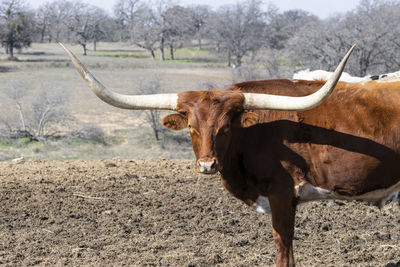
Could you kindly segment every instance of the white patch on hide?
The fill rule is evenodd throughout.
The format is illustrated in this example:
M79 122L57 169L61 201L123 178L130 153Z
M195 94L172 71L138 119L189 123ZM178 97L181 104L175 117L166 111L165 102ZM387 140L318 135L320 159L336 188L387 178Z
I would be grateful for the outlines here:
M293 79L304 80L326 80L330 79L330 78L333 73L334 72L330 72L322 70L317 70L311 71L308 69L304 70L299 71L293 75ZM363 77L354 77L349 74L345 72L342 72L339 81L353 83L362 83L368 81L370 81L370 75Z
M335 194L330 191L319 187L316 187L311 184L306 182L303 182L298 185L295 186L296 193L296 197L298 198L300 203L305 202L317 200L330 199Z
M268 213L269 214L271 213L270 206L268 198L263 196L259 196L256 201L252 206L253 209L258 212L262 214Z
M340 194L318 187L316 187L311 184L306 182L303 182L295 186L296 195L300 203L316 200L336 199L339 200L355 200L371 202L379 206L383 206L388 199L392 196L400 191L400 182L388 188L375 190L361 195L353 196L340 195Z
M400 191L397 192L393 195L391 199L393 202L397 202L399 199Z

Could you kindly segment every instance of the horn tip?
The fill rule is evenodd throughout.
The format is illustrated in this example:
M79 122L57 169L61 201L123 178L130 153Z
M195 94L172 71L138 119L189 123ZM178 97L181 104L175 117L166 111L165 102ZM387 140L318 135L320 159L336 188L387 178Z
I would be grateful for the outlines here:
M63 49L67 54L70 54L70 51L69 50L63 43L59 42L58 43Z

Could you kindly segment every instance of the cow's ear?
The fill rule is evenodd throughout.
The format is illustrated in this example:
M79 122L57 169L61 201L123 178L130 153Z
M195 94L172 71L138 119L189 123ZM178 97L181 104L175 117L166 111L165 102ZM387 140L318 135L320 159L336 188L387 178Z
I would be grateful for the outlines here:
M240 123L241 127L242 127L246 128L254 125L258 123L259 117L257 113L245 111L241 113L240 118Z
M163 126L170 129L177 130L181 130L187 127L188 123L186 116L185 116L181 114L172 114L165 116L162 121Z

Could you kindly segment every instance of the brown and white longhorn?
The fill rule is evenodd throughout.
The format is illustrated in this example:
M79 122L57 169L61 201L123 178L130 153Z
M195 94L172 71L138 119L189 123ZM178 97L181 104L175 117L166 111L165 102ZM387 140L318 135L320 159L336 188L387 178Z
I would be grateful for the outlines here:
M108 104L127 109L164 109L177 111L163 118L163 125L171 129L178 130L189 127L198 171L205 174L219 172L224 187L233 195L261 213L271 212L274 240L277 250L277 266L294 266L293 245L294 225L296 206L303 202L321 199L333 199L364 200L380 205L391 195L400 190L400 86L400 82L343 83L337 81L354 46L348 52L328 82L280 79L246 82L232 85L225 90L197 91L188 91L177 94L138 96L122 95L109 90L93 77L72 53L64 47L81 75L89 84L96 95Z

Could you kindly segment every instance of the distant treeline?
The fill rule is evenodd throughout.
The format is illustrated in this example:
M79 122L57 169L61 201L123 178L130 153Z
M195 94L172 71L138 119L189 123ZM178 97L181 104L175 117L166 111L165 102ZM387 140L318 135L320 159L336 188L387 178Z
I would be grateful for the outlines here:
M146 50L155 59L158 50L162 61L167 57L173 60L176 49L195 45L200 49L207 49L224 58L229 66L240 66L244 64L264 64L271 76L278 76L288 69L306 68L331 70L338 62L353 43L357 43L357 48L348 65L348 70L352 75L363 76L369 74L394 71L399 69L400 53L400 1L370 0L362 0L357 8L344 14L338 14L323 20L303 10L292 10L281 12L274 6L260 0L246 0L233 5L223 6L216 10L206 5L181 6L170 1L160 0L150 2L145 0L118 0L111 15L98 7L78 1L69 1L59 0L47 2L35 10L30 9L24 0L2 0L0 6L0 40L12 60L14 56L14 50L29 46L33 42L69 42L81 45L85 56L89 42L95 49L98 41L125 42L136 45Z

